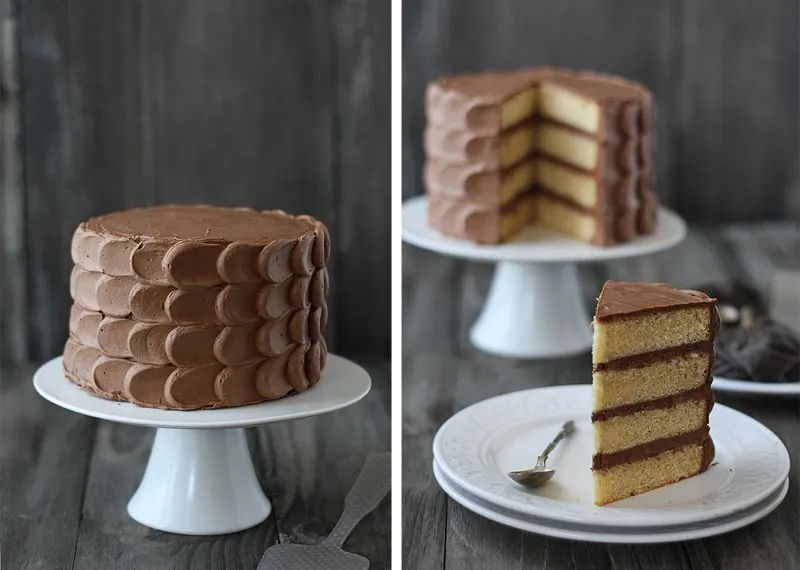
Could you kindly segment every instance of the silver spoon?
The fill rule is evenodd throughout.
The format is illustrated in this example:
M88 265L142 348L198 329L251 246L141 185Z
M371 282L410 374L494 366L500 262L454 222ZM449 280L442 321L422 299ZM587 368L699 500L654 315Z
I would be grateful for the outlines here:
M572 433L575 427L574 421L570 420L563 425L561 430L544 450L537 460L536 466L530 469L509 472L508 475L511 479L520 484L530 488L535 488L540 486L549 481L555 473L555 469L546 467L546 462L549 455L555 448L560 441Z

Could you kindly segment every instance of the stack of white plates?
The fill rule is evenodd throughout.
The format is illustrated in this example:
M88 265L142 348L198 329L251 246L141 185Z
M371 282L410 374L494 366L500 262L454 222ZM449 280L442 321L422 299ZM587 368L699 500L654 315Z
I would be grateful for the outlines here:
M656 490L601 507L593 506L590 466L593 446L590 418L591 385L549 387L502 395L477 403L457 413L441 427L434 441L434 474L442 489L455 501L482 516L508 526L553 537L605 543L656 543L703 538L741 528L766 516L781 503L788 491L789 455L781 440L763 425L741 413L717 403L709 421L717 455L707 472ZM548 466L557 469L553 480L533 491L508 479L506 472L534 466L537 456L568 419L576 421L576 431L561 443L549 457Z

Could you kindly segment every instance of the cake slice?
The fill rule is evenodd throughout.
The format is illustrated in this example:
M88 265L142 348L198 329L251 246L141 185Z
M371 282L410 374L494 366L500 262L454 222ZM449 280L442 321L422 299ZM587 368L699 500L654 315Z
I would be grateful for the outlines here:
M638 283L607 281L599 295L594 319L592 420L595 448L592 464L595 504L603 505L675 482L705 471L713 460L714 448L709 434L708 419L714 401L711 386L714 338L718 327L716 300L698 291L680 290L664 283Z

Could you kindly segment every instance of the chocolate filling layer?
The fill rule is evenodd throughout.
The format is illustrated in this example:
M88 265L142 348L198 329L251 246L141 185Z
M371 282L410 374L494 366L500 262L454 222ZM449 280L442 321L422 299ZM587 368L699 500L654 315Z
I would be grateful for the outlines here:
M671 437L656 440L627 449L612 453L606 454L601 453L592 455L592 470L604 469L638 460L645 459L676 448L691 444L702 443L704 448L703 467L701 471L706 469L713 458L714 452L713 443L710 438L708 425L697 430Z
M709 340L677 346L655 351L613 359L608 362L593 364L593 372L608 370L622 370L632 368L639 368L644 367L656 362L661 362L669 360L675 357L694 352L701 352L713 354L713 349L714 345L713 341Z
M592 412L591 418L592 422L597 422L606 420L610 418L627 415L643 411L668 408L687 401L697 399L703 399L706 403L706 408L709 413L715 401L712 389L708 381L703 386L687 391L644 402L639 402Z

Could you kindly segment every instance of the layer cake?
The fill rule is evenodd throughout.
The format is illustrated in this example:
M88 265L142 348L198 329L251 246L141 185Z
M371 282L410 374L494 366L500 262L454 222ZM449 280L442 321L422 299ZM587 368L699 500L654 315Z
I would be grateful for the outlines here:
M592 464L595 504L603 505L690 477L706 470L714 458L714 446L709 434L708 419L714 400L711 388L714 340L719 324L715 300L698 291L680 290L663 283L634 283L607 281L599 295L594 319L592 420L595 448Z
M504 73L486 73L443 77L429 85L426 94L427 125L425 135L426 162L424 176L429 202L429 223L444 234L481 243L498 243L509 240L532 221L600 246L627 241L638 235L652 232L655 226L656 200L653 190L652 95L640 84L615 76L548 68L538 68Z
M71 251L74 265L69 284L73 303L63 361L65 376L79 386L103 397L149 407L188 409L238 406L280 398L304 390L318 381L325 364L327 349L323 333L327 319L326 299L329 287L326 264L331 245L325 225L309 216L293 216L280 211L258 212L250 209L170 205L117 212L91 219L79 225L73 237Z

